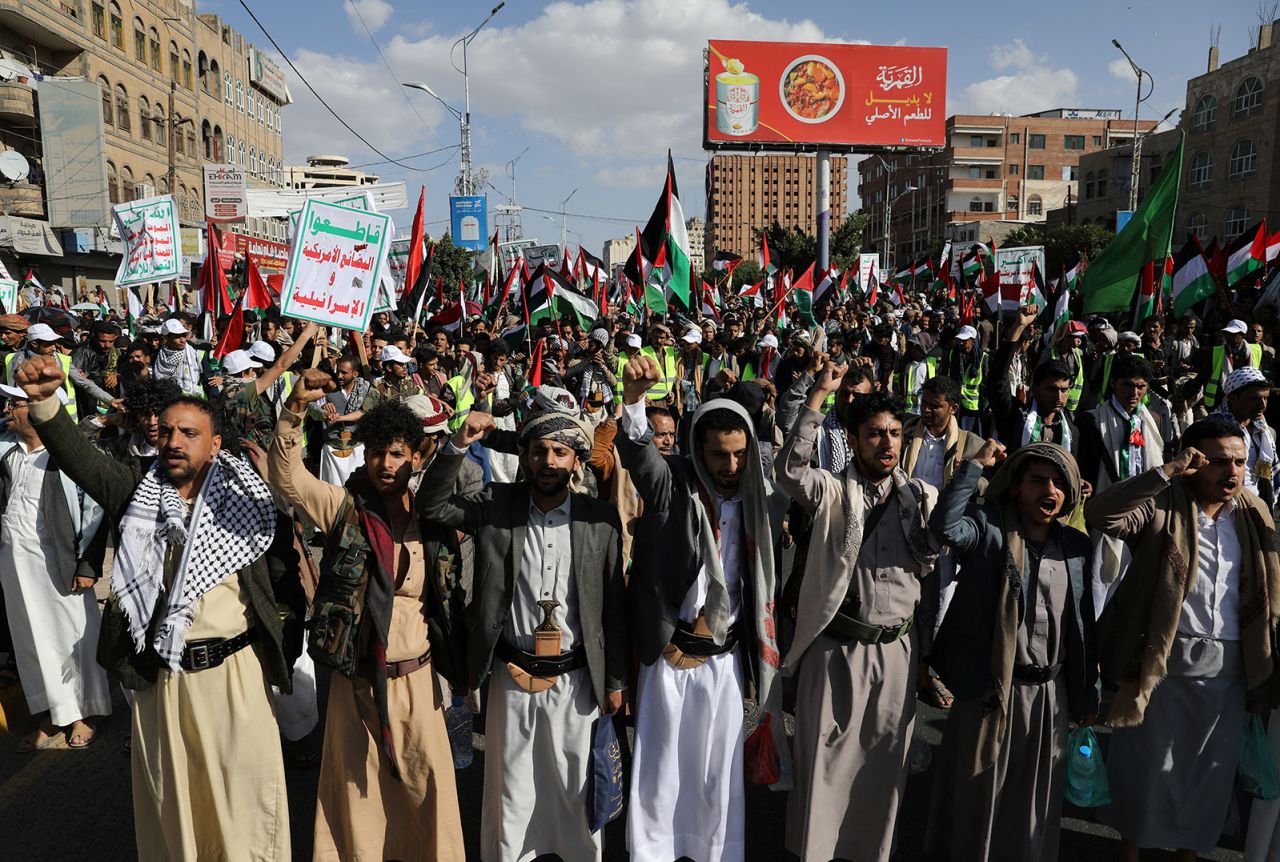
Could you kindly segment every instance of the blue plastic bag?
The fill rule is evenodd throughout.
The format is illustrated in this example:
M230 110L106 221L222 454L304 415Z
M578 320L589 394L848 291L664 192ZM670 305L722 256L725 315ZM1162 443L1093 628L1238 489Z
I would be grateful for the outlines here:
M1280 796L1280 774L1273 759L1260 715L1249 712L1242 738L1241 749L1237 773L1241 788L1246 794L1262 800L1273 800Z
M591 766L588 775L588 801L587 810L592 834L599 832L607 824L621 815L626 799L626 791L621 744L611 715L603 715L595 720L592 733Z
M1068 736L1068 754L1067 777L1064 789L1065 800L1078 807L1093 807L1108 804L1112 801L1107 775L1096 737L1091 727L1079 727Z

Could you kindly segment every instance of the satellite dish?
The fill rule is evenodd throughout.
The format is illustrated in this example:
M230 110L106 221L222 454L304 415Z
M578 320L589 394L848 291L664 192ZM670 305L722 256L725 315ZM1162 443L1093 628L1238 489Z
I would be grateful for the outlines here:
M0 152L0 177L9 182L19 182L25 180L29 173L29 165L27 161L20 153L12 150Z

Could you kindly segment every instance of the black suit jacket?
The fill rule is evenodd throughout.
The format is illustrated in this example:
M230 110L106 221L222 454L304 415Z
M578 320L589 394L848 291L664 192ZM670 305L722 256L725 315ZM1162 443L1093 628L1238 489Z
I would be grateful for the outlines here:
M491 668L494 650L512 608L515 579L520 572L532 490L529 482L495 483L480 491L467 494L452 493L464 456L447 447L429 466L418 491L417 506L423 518L475 536L476 553L473 589L465 615L467 681L470 688L479 688ZM618 513L612 506L581 494L573 494L570 506L572 561L577 593L582 642L597 701L603 706L608 692L625 689L628 669L628 648L624 584L621 567L621 534Z

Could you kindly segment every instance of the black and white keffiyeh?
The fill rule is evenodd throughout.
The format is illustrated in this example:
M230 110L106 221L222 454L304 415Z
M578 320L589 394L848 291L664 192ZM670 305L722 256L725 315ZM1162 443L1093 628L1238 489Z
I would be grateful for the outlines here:
M268 487L247 462L223 452L217 456L196 499L188 506L171 483L163 480L154 464L135 491L120 524L120 545L111 576L110 587L127 619L130 635L139 654L146 648L148 629L163 589L166 552L171 545L183 553L168 594L166 609L151 644L169 668L177 673L197 601L230 574L262 557L275 538L276 512Z
M157 378L174 380L185 394L197 394L201 392L199 358L196 352L189 344L177 351L162 346L156 355L153 371Z

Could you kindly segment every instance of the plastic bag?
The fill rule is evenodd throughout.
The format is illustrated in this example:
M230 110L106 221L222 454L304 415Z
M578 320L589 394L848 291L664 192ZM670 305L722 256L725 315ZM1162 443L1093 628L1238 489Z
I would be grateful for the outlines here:
M1271 753L1261 716L1255 713L1249 713L1247 718L1242 738L1240 755L1237 772L1241 788L1246 794L1262 800L1273 800L1280 796L1280 776Z
M1069 735L1067 777L1064 789L1064 798L1077 807L1094 807L1111 803L1112 799L1104 763L1098 746L1096 737L1091 727L1079 727Z
M749 782L754 784L771 785L777 783L781 776L780 757L771 730L771 714L766 712L759 724L745 743L744 753L746 777Z
M588 775L588 813L592 835L598 832L607 824L620 816L623 810L627 794L621 745L612 715L603 715L596 719L593 727L591 757L591 768Z

